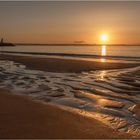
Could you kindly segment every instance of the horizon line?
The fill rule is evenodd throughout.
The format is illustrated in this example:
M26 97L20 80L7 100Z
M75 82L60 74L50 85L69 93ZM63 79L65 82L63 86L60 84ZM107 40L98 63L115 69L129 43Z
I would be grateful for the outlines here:
M115 46L123 46L121 45L130 46L140 46L140 43L128 43L130 44L124 43L111 43L107 44L103 43L105 44L101 43L97 43L99 44L93 43L13 43L16 45L45 45L49 46L47 45L54 46L61 46L59 45L68 46L72 46L70 45L79 46L103 46L101 45L112 46L112 45Z

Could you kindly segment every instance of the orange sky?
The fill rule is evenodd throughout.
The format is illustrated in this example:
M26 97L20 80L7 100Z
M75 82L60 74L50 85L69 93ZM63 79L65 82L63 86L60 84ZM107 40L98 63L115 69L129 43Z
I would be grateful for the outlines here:
M116 44L123 43L131 44L136 43L140 43L140 14L139 16L140 10L140 1L128 2L98 2L94 1L88 2L73 2L56 2L52 1L52 2L47 1L45 2L0 2L0 16L1 22L0 29L1 37L3 37L7 40L12 42L33 43L72 43L75 41L83 41L86 43L101 43L100 38L102 33L108 34L109 39L107 43L112 43Z

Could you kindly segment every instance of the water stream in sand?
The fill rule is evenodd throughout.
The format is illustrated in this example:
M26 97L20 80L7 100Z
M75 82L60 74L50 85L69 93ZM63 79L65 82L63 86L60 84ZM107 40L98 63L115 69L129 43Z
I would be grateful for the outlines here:
M131 111L134 105L140 103L140 67L126 69L112 70L100 70L96 71L84 72L78 74L74 73L56 73L25 69L27 68L23 65L9 61L0 61L0 88L7 88L14 91L18 94L31 96L36 100L40 100L44 102L50 102L54 104L62 105L65 107L69 107L78 109L81 111L85 111L93 117L114 128L120 131L124 131L135 135L140 134L140 121L138 117L136 117L135 113Z

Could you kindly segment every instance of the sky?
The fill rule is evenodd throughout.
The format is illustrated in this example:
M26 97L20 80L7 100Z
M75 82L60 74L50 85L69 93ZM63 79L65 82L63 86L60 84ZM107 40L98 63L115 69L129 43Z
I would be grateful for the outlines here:
M82 41L86 43L102 43L100 37L103 33L108 35L108 39L106 43L121 44L119 43L131 44L135 44L140 43L140 1L125 1L123 2L119 1L115 2L111 1L105 2L107 1L88 1L90 2L82 1L57 1L27 2L28 1L21 2L17 1L13 2L0 1L0 37L3 37L6 41L16 43L72 43L76 41Z

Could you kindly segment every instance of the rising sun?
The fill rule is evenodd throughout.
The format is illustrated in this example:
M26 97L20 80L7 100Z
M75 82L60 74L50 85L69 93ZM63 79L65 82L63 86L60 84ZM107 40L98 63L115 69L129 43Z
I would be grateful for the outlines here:
M108 36L106 34L102 34L101 37L102 42L103 41L107 41L108 40Z

